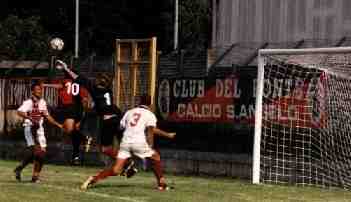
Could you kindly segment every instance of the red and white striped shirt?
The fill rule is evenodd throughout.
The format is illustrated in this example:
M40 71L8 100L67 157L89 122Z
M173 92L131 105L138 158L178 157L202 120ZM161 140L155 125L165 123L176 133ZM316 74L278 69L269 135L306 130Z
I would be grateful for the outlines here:
M44 120L44 116L46 116L48 115L48 111L46 101L43 99L37 100L39 101L35 101L31 98L26 100L22 103L22 105L16 110L18 111L28 113L28 114L30 117L30 119L25 119L23 125L25 126L29 126L35 124L39 124L39 127L43 127L42 126ZM34 123L31 122L33 121Z

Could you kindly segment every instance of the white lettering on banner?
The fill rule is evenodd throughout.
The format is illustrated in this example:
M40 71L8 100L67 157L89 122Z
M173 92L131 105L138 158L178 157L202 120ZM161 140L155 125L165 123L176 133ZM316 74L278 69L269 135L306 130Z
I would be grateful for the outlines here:
M300 78L290 79L292 78L286 79L281 79L275 78L273 79L265 79L264 82L265 87L264 89L263 96L265 97L276 98L284 96L288 96L293 97L297 99L301 99L305 98L310 97L315 93L314 89L317 82L316 78L311 78L311 79L307 81ZM253 93L252 95L254 99L256 97L257 89L257 79L253 79Z
M174 97L179 98L185 98L204 97L205 93L205 81L203 80L195 80L197 79L189 80L183 79L181 80L175 80L175 82L173 84L173 93Z
M238 79L234 78L235 79L232 78L228 79L216 79L216 97L235 98L240 98L241 91L238 87Z
M239 106L240 111L235 115L235 108L236 106L232 104L228 105L221 106L221 104L204 104L184 103L180 103L177 107L177 117L184 120L191 119L222 119L227 121L237 119L243 119L250 120L254 117L255 111L253 104L248 106L243 104ZM222 118L222 114L224 115Z
M185 118L183 119L192 118L220 118L222 113L221 106L220 104L199 104L189 103L185 104L183 103L179 103L177 109L177 114L179 118Z
M234 119L235 117L235 105L227 105L226 108L226 117L229 119Z
M271 105L265 105L264 108L264 112L265 119L269 120L273 120L290 121L297 120L300 118L298 117L299 113L296 105L288 105L286 110L285 108L285 110L278 106L273 104L269 104Z
M204 97L205 95L205 81L203 80L199 80L198 83L198 92L197 97Z
M272 98L282 97L281 96L283 95L282 91L283 89L282 87L284 80L280 79L274 79L273 82L273 93Z
M242 104L240 107L240 110L239 115L236 115L235 112L235 105L227 105L226 108L226 118L230 120L237 118L244 119L252 119L254 117L255 111L254 105L251 104L247 106L247 105Z
M244 105L242 105L240 111L239 118L246 118L247 116L246 106Z
M174 84L173 85L173 93L174 97L180 97L180 90L179 90L181 86L181 81L179 80L175 80Z
M189 97L188 92L189 92L189 88L191 88L190 84L188 88L186 85L188 80L182 80L182 85L181 96L182 98L186 98Z

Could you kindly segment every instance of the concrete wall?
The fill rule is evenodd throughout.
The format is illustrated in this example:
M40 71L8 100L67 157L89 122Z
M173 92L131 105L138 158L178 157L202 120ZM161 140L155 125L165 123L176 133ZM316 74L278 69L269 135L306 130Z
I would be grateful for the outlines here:
M200 175L223 176L247 179L251 178L251 155L245 154L226 154L206 152L199 152L180 150L160 150L165 172L169 173L189 175ZM60 142L50 142L48 145L46 162L60 164L69 165L69 161L71 156L71 149L70 145L65 145ZM23 149L25 145L23 141L0 141L0 159L20 160L23 154ZM89 152L84 154L85 161L84 162L85 165L103 166L109 161L94 148ZM139 161L139 169L142 169L141 165L141 161Z

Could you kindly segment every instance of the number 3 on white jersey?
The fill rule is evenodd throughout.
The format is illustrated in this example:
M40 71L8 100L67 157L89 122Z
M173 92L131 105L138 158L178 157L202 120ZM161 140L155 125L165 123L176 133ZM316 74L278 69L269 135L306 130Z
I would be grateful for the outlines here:
M129 123L131 127L135 127L136 126L138 122L141 117L141 114L139 113L134 113L133 112L132 117Z

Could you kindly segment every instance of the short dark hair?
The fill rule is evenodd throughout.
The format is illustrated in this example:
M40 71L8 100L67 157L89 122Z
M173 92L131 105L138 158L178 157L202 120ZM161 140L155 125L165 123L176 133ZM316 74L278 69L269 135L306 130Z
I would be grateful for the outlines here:
M146 94L145 95L141 95L140 97L140 101L139 104L142 105L150 106L151 104L151 96Z
M31 85L31 90L33 91L36 86L41 86L41 82L37 81L33 81Z
M98 73L96 77L96 80L98 80L100 84L104 86L106 88L108 88L112 86L113 78L113 74L107 73L108 72L104 72L102 73Z

